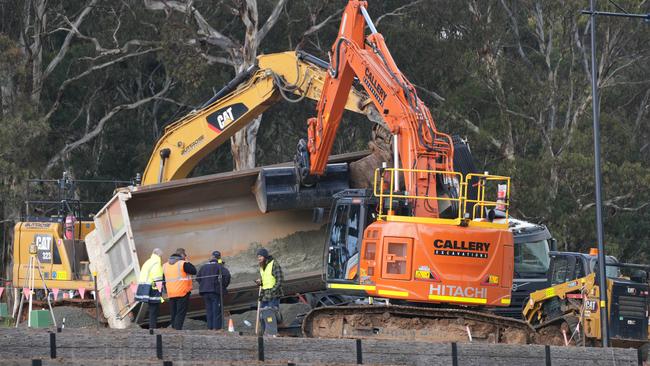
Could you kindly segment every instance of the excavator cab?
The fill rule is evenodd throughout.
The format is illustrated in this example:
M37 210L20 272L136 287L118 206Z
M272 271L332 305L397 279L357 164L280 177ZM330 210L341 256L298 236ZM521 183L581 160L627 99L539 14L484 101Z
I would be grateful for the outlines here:
M376 219L377 199L373 197L371 191L363 189L352 189L337 193L334 198L327 241L325 248L326 274L326 280L332 289L349 284L359 284L360 267L359 254L365 228Z

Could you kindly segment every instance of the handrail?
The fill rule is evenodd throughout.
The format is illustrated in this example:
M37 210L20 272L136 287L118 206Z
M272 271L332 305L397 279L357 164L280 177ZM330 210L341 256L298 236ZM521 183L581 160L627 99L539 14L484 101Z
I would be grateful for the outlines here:
M465 191L464 195L465 199L464 203L463 211L467 212L467 203L474 203L471 217L474 219L478 218L483 219L486 211L485 208L493 207L493 208L503 212L507 220L508 216L510 203L509 204L510 186L510 177L495 175L470 173L466 175L466 182L470 182L474 178L478 178L478 196L476 200L468 199L468 183L465 184ZM506 185L503 199L500 202L498 195L499 187L497 186L497 201L489 201L485 199L486 181L505 182ZM479 215L476 215L476 211L477 207L480 208Z
M397 168L380 168L375 170L373 193L375 197L379 198L379 213L378 220L437 223L455 225L488 224L493 224L498 227L507 226L508 210L509 212L510 177L497 175L470 173L464 177L461 173L453 171ZM431 196L401 191L395 185L395 172L405 174L424 174L443 175L445 180L457 189L458 197ZM457 204L457 214L451 218L429 217L418 217L414 215L397 215L394 209L395 200L404 200L407 206L409 202L414 208L418 200L431 201L446 201ZM505 219L494 223L494 217L486 217L486 208L501 212ZM469 199L469 185L473 180L477 181L477 199ZM486 200L488 188L492 189L496 183L497 200ZM471 204L471 211L467 206Z

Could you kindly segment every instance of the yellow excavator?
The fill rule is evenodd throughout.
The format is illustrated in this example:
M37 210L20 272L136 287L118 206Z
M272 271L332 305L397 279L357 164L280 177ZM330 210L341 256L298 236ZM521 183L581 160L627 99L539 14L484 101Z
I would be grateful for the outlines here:
M73 290L86 289L90 293L94 286L84 239L95 227L91 214L102 202L81 201L74 196L79 184L110 184L114 187L133 183L128 181L80 180L73 179L65 171L61 179L30 179L27 183L27 197L23 219L15 224L13 235L13 249L12 283L16 297L20 288L34 288L39 300L44 293L43 289ZM57 200L41 199L45 195L51 196L58 193ZM34 280L30 282L30 272ZM61 290L60 297L65 294Z
M597 278L597 252L594 248L589 254L568 252L550 252L551 263L548 275L549 287L538 291L532 292L523 310L523 318L535 328L542 337L547 337L540 343L548 343L558 345L598 345L601 341L599 288ZM648 342L649 327L648 318L649 293L648 274L650 267L638 264L620 263L613 257L607 255L606 260L608 321L611 344L618 347L639 347Z
M164 133L155 146L141 180L141 185L145 186L187 177L200 160L213 151L275 103L284 99L295 103L305 98L319 100L326 74L327 63L311 55L301 52L285 52L258 56L256 64L238 75L198 109L166 127ZM13 284L16 289L26 287L30 258L38 257L46 288L68 289L93 288L84 241L87 234L94 230L95 226L92 218L81 219L74 206L74 200L62 199L56 215L33 215L28 211L25 220L15 224L13 242ZM364 109L370 104L364 92L352 90L345 108L350 111L368 114L372 108ZM64 185L72 182L65 176L59 182ZM112 221L114 228L120 227L121 223ZM37 288L43 287L37 282Z
M95 227L93 221L79 220L77 216L72 213L76 209L70 208L67 214L39 218L31 217L24 221L16 223L14 230L13 265L13 285L17 288L29 287L28 283L30 267L34 269L35 277L34 287L41 290L44 284L48 289L56 288L62 290L93 289L93 284L83 238ZM40 275L36 266L36 263L40 264ZM69 205L73 202L65 201L63 205Z
M187 177L190 172L202 159L275 103L283 99L294 102L307 98L318 101L325 81L327 63L307 53L294 51L258 56L256 64L238 75L218 92L200 109L189 114L166 127L163 135L158 141L150 158L142 177L142 185L149 185ZM363 91L351 90L345 108L356 113L369 114L371 102Z

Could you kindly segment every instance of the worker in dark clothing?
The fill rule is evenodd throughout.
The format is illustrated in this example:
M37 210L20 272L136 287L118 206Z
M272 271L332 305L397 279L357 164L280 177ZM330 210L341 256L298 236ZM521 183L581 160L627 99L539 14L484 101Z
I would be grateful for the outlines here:
M231 277L229 270L224 265L219 251L214 251L209 262L202 266L199 270L197 280L199 283L199 290L200 294L204 299L206 306L206 314L208 329L223 329L222 305L223 297L227 292L227 288L230 283Z
M260 279L255 281L261 287L260 310L260 316L261 332L273 336L277 336L277 327L279 320L279 309L280 299L283 294L282 286L284 281L282 269L275 259L269 254L268 250L264 248L260 248L257 252L257 256L260 274Z
M169 257L169 261L163 265L163 270L165 281L165 285L170 302L171 324L174 329L178 330L182 330L183 325L189 305L189 300L192 288L192 280L190 275L196 275L197 271L194 265L189 262L184 248L179 248Z

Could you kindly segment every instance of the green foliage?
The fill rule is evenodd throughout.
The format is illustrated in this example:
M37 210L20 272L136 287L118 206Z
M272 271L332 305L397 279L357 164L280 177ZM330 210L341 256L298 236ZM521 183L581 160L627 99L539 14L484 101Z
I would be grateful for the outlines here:
M579 14L583 3L546 0L467 1L447 0L408 2L396 0L370 1L369 9L395 60L433 113L439 130L467 137L480 170L513 176L513 215L548 225L563 249L581 251L595 245L594 160L590 94L588 18ZM3 176L1 191L4 218L15 217L24 179L40 176L52 156L87 133L113 108L154 94L169 77L175 85L162 99L116 113L97 136L65 156L48 174L55 178L66 168L79 178L106 178L129 179L143 170L164 127L200 105L235 75L234 66L208 62L206 55L231 59L235 56L206 41L197 28L193 14L148 10L142 2L102 2L79 28L86 38L75 36L64 59L45 80L39 101L32 101L33 59L22 45L25 16L23 7L10 3L0 9L0 85L14 85L11 101L4 96L0 137L0 172ZM628 20L603 19L598 22L601 70L601 125L605 238L609 252L627 260L650 263L650 97L649 86L650 34L645 23ZM341 8L344 2L331 0L289 0L278 22L258 48L260 54L301 48L325 60L339 26L339 15L310 36L303 33ZM278 103L264 115L259 131L256 156L259 165L291 160L298 140L306 135L306 119L316 115L315 102L304 101L296 104ZM237 15L242 2L197 0L192 3L214 29L241 44L245 29ZM50 27L43 41L43 68L56 57L67 33L54 28L68 26L59 14L74 18L85 4L84 0L47 2ZM338 153L365 149L372 125L361 117L345 113L333 152ZM120 48L127 40L138 39L147 45L131 45L130 52L156 46L157 51L126 59L66 83L90 68L118 57L97 50L92 38L107 48ZM233 169L229 144L224 144L207 158L191 174L200 175ZM258 1L260 28L277 2L273 0ZM630 12L648 12L647 3L631 0L618 2ZM603 10L617 11L610 4L602 3Z

